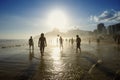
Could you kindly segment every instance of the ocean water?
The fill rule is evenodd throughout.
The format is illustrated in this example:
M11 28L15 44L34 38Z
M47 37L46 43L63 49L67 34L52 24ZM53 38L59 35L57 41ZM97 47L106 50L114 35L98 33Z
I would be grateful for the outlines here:
M17 47L24 46L28 44L28 41L24 39L0 39L0 48L6 48Z

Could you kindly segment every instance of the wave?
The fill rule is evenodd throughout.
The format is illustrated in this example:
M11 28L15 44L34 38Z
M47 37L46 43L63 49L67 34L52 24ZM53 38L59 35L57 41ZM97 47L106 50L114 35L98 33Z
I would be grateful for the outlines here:
M20 47L26 45L27 45L27 40L23 40L19 39L20 40L16 39L12 39L14 40L10 39L9 40L7 39L0 39L0 48L4 49L5 48Z

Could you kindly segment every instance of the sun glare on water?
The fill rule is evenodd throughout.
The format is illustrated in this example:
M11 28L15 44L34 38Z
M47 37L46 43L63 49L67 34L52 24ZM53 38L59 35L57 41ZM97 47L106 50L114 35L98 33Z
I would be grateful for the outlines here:
M48 19L47 24L52 28L58 28L60 30L65 30L68 24L68 17L67 16L63 11L59 10L53 10L55 11L51 11L48 16Z

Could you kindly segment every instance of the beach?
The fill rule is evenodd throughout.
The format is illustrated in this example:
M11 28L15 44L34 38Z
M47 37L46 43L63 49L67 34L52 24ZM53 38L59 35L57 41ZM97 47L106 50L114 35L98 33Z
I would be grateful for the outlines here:
M20 46L8 47L0 48L0 79L3 80L113 80L116 76L116 72L119 72L120 70L120 57L120 47L115 44L103 43L99 44L99 45L94 42L92 42L89 44L88 42L84 43L86 42L81 43L81 53L79 52L76 53L76 47L75 42L73 46L68 42L64 43L63 50L61 50L60 51L59 46L53 45L55 46L48 45L45 49L44 57L43 55L42 57L36 43L34 50L29 50L29 46L27 44L27 40L25 40L22 45L18 44L14 44Z

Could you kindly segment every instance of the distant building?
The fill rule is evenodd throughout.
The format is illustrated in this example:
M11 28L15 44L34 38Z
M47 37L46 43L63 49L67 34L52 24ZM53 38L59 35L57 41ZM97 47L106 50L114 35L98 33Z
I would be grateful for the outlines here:
M108 26L108 34L112 34L112 35L116 34L120 32L120 23L119 23L117 24L116 24Z
M106 28L103 23L101 23L97 25L97 33L100 34L106 34L107 31Z

